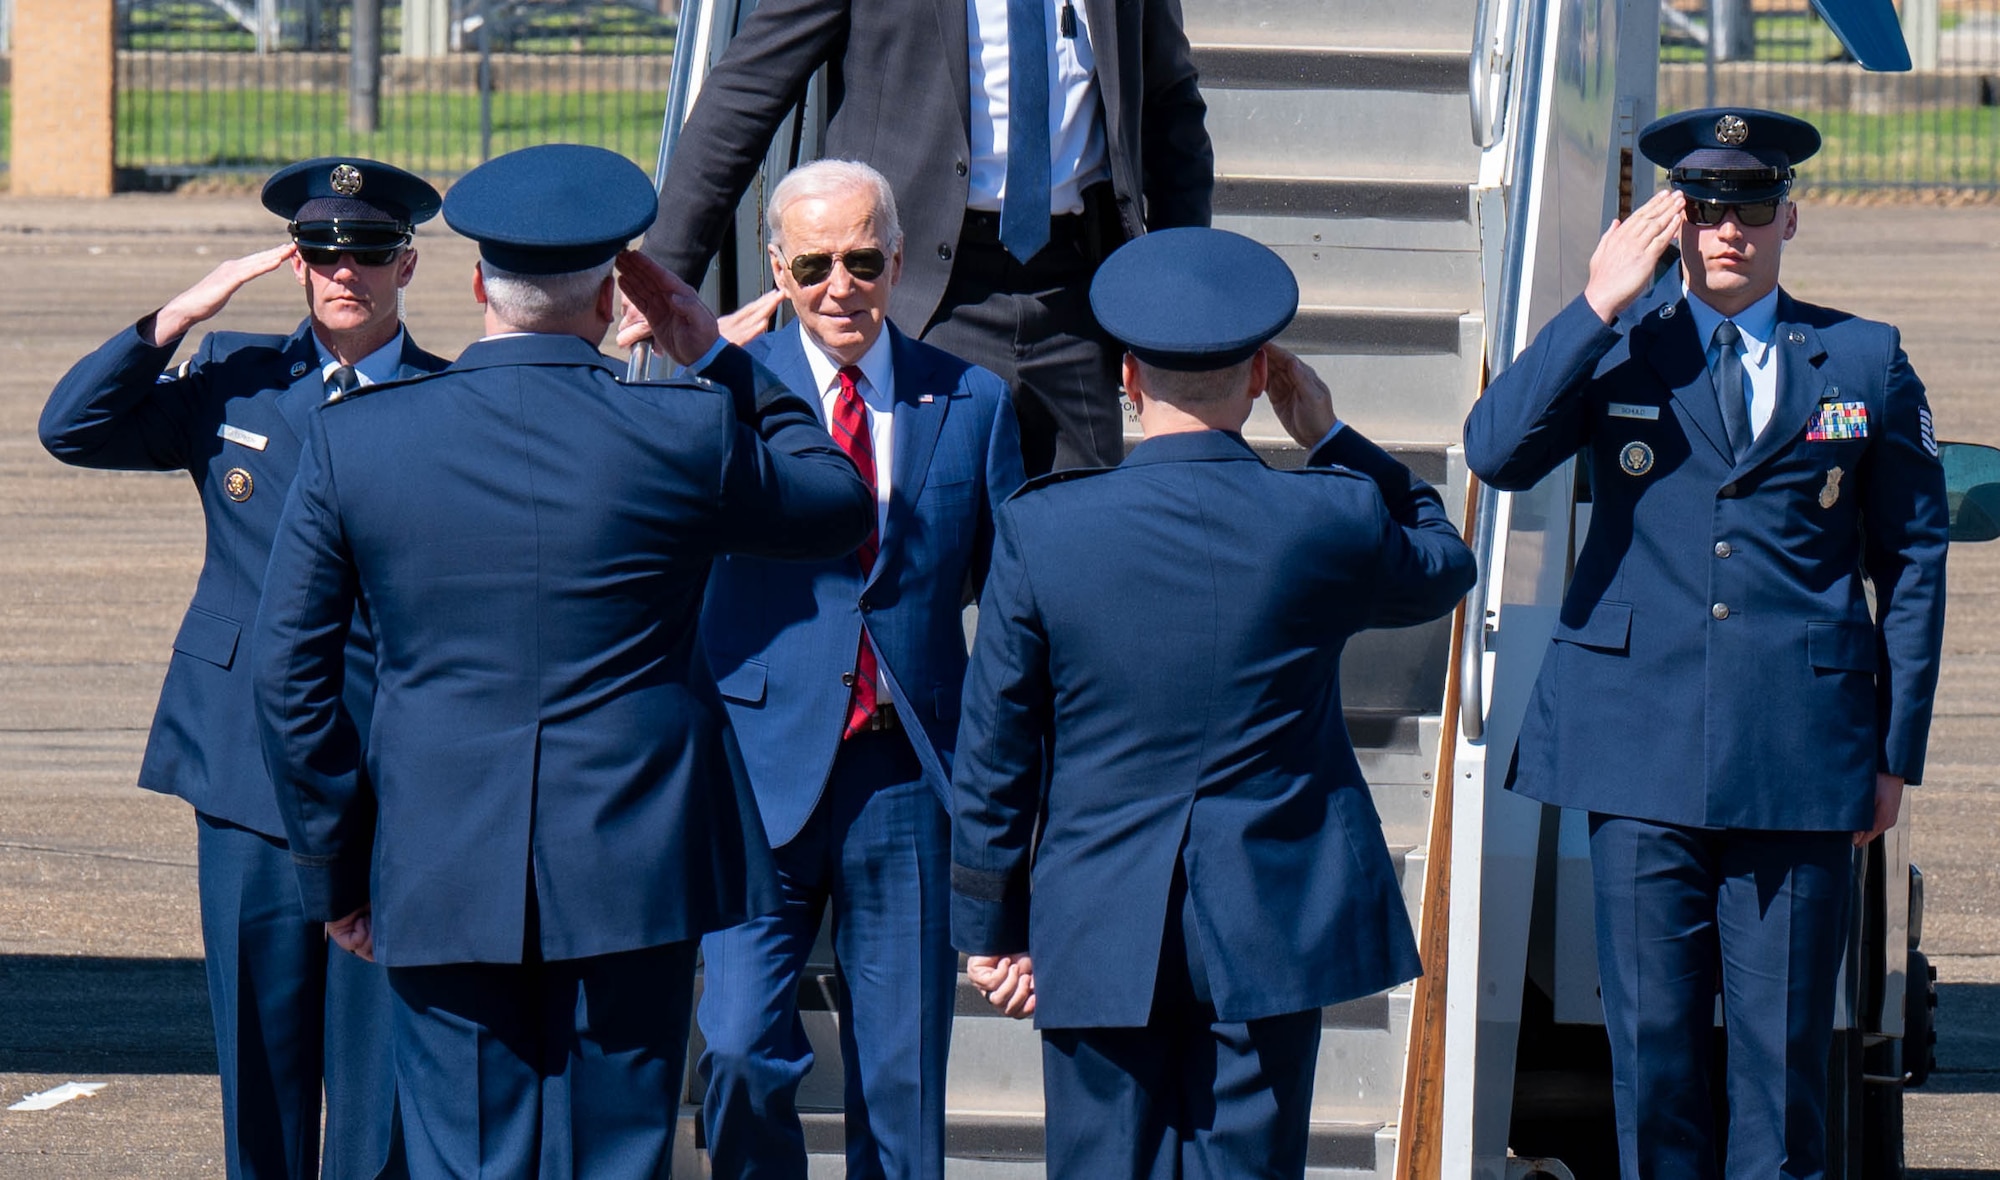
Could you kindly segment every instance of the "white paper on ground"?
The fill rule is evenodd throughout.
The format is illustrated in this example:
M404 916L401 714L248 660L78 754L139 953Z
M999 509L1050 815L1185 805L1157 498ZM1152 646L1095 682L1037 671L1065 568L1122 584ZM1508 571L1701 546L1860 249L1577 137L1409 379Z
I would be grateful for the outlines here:
M76 1098L92 1096L107 1086L105 1082L78 1082L72 1081L44 1091L30 1095L8 1107L9 1111L37 1111L49 1109Z

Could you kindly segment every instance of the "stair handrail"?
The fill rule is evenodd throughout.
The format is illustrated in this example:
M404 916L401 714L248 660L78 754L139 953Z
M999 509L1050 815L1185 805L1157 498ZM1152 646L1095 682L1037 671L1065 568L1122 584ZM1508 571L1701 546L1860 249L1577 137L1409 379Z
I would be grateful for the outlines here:
M700 32L705 15L706 0L681 0L681 10L675 26L675 46L654 181L656 192L663 186L671 159L695 91L696 44L705 40ZM645 380L650 376L653 364L653 351L649 343L642 342L631 349L626 376L627 381Z
M1468 64L1470 112L1473 141L1482 150L1493 147L1499 140L1507 116L1519 0L1476 0L1473 45Z

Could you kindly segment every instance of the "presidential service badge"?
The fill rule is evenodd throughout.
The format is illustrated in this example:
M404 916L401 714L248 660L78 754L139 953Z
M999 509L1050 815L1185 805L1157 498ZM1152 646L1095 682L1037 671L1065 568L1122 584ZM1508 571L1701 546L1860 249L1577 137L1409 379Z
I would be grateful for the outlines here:
M254 480L248 471L240 467L228 469L223 480L223 487L226 495L233 501L240 503L248 500L254 491Z
M1837 503L1840 493L1840 483L1844 474L1842 467L1834 466L1826 472L1826 481L1818 496L1818 503L1824 509L1830 509Z
M1621 468L1629 475L1640 476L1649 472L1654 463L1654 454L1649 445L1639 441L1634 441L1626 444L1620 449L1619 460Z
M1719 143L1729 146L1739 146L1746 142L1749 134L1749 128L1747 122L1739 116L1730 113L1718 119L1714 127L1714 135Z
M335 193L347 197L353 197L361 191L363 186L363 177L361 172L352 165L343 163L333 169L329 178L329 184Z

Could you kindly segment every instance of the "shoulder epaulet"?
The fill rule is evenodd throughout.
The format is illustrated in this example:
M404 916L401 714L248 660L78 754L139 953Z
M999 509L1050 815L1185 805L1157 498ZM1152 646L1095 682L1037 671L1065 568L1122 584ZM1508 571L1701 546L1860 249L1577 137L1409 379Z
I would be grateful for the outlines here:
M692 387L707 391L726 393L730 391L721 383L690 373L674 377L630 379L621 377L616 379L619 384L635 388L684 388Z
M1054 471L1028 479L1008 499L1014 499L1044 488L1114 471L1119 468L1113 467L1078 467Z

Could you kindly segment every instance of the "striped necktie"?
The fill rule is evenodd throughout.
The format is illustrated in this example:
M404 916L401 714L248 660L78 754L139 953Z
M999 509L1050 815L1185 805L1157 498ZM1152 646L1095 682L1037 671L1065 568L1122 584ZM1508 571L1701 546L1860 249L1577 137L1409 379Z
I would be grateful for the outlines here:
M831 436L853 462L870 492L871 503L875 502L877 486L875 459L867 408L858 390L859 369L851 364L838 370L839 392L831 418ZM852 694L843 739L863 730L877 708L877 661L864 621L851 682ZM860 568L862 583L865 587L879 549L879 529L873 530L854 554Z

